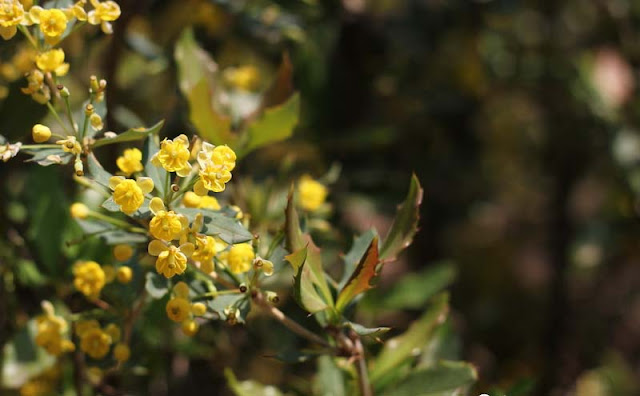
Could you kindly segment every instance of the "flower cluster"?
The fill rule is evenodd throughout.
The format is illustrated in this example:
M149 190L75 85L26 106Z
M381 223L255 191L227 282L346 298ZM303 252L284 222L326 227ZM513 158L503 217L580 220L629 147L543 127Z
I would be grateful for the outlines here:
M194 317L198 316L203 316L207 310L206 305L200 302L191 303L189 296L189 288L187 284L183 282L178 282L173 289L174 296L168 302L166 306L166 312L169 319L175 322L180 323L183 333L188 336L194 336L198 330L199 326Z
M44 313L36 318L37 330L35 338L36 344L44 348L50 354L54 356L58 356L66 352L74 351L75 347L73 343L64 336L68 330L68 323L60 316L56 316L54 310L53 305L48 301L43 301L42 306Z
M92 319L77 322L75 326L75 332L80 340L80 349L93 359L103 359L108 353L114 343L113 353L114 357L117 361L123 362L129 359L130 355L129 347L124 343L119 342L121 338L121 331L119 327L112 323L101 329L100 323L96 320Z

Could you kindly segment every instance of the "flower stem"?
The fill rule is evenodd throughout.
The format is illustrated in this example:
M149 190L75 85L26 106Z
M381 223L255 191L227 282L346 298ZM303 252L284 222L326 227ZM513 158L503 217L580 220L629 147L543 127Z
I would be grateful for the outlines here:
M17 25L18 28L25 36L35 49L39 50L39 46L38 43L28 30L26 26L22 25Z
M46 104L51 113L63 129L69 136L72 135L76 135L70 133L62 120L55 109L51 103L52 102L47 102Z
M65 101L66 113L67 116L69 121L72 128L76 133L77 134L78 132L76 126L74 122L68 97L65 97L64 100Z
M131 226L128 222L110 217L101 213L93 211L89 211L89 216L99 220L101 220L125 229L131 232L146 234L147 232L145 229Z

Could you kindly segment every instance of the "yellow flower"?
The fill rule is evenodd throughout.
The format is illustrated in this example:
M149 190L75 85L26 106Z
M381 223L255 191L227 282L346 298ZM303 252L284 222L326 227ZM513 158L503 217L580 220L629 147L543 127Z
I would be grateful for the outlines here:
M201 197L201 199L200 203L198 207L202 209L220 210L221 208L220 204L216 198L211 196L206 195Z
M112 342L117 342L119 341L121 336L121 332L120 328L116 325L112 323L108 325L107 325L104 330L111 338Z
M9 40L16 34L18 25L24 21L25 14L23 6L18 0L0 0L0 34L4 40Z
M188 299L189 297L189 289L188 285L184 282L180 281L173 288L173 293L178 297L180 297Z
M95 131L99 131L103 129L104 126L100 115L96 113L94 113L90 115L90 122L91 126Z
M200 178L194 186L194 192L201 196L207 195L207 191L219 192L224 191L225 185L232 177L231 172L235 167L236 155L234 151L226 145L218 146L214 146L208 143L204 142L202 146L202 150L198 153L198 162L201 168L199 173Z
M313 179L307 175L305 175L300 178L298 187L300 203L303 209L310 211L314 211L321 207L325 201L328 191L324 185Z
M76 140L75 136L67 136L67 139L60 140L56 141L56 144L58 144L62 146L63 151L71 153L75 155L79 155L82 151L82 147L78 141Z
M258 257L254 260L253 264L255 269L260 270L267 276L269 276L273 275L274 266L272 262L268 260L266 260L260 257Z
M40 29L44 35L45 40L48 44L55 45L61 40L62 34L66 31L68 21L67 17L63 11L59 9L44 9L38 6L33 6L29 12L29 16L32 21L40 24Z
M96 328L100 328L100 325L98 321L94 319L90 319L92 320L82 320L75 323L75 333L80 337L81 337L89 330Z
M230 85L241 90L250 91L254 90L258 87L260 80L259 70L255 66L249 65L236 67L231 67L224 70L223 75L226 82Z
M255 259L255 254L253 248L250 244L246 243L239 244L233 245L226 255L226 262L229 268L232 272L237 274L246 272L250 270L254 259Z
M96 0L90 0L95 9L91 11L87 14L87 19L90 24L97 25L101 25L102 31L106 34L112 34L112 27L110 22L115 21L122 14L119 5L113 1L108 1L100 2Z
M80 0L73 5L63 10L69 21L74 17L80 21L87 21L87 14L85 10L84 11L84 6L87 0Z
M133 274L131 268L127 266L123 266L118 269L117 274L117 278L119 282L125 284L130 282L132 278Z
M142 158L142 154L140 150L136 148L132 148L130 149L125 149L122 156L118 157L116 163L118 167L126 176L130 176L132 174L136 172L141 172L144 168L141 162Z
M125 344L123 343L119 343L114 347L113 354L115 359L120 362L124 362L130 359L130 351L129 347Z
M73 204L72 204L70 208L70 213L73 218L80 219L84 219L88 217L89 213L89 209L86 205L82 203L77 202Z
M58 356L63 353L75 350L74 343L62 337L67 330L68 326L66 321L61 317L55 315L53 305L47 301L43 301L42 306L45 313L35 318L37 331L35 338L35 343L43 348L50 354L54 356Z
M99 264L93 261L79 261L73 266L74 282L75 288L89 298L97 298L105 284L105 274Z
M148 246L148 251L150 255L158 257L156 261L156 268L157 272L164 275L165 277L170 278L177 274L181 274L186 270L187 258L193 254L194 246L192 243L185 243L177 247L159 240L152 240Z
M130 259L133 255L133 249L130 245L126 244L119 244L113 247L113 254L116 260L119 261L126 261Z
M81 349L93 359L101 359L108 353L112 340L108 334L99 328L92 328L83 333L80 344Z
M200 267L203 272L208 273L213 272L214 268L213 263L213 259L217 252L217 247L215 239L213 237L205 235L197 235L195 239L196 239L196 248L192 258L195 261L200 262Z
M155 238L170 241L178 238L188 226L188 221L186 217L173 211L166 211L164 204L160 198L154 197L151 201L149 207L154 216L149 225L149 229L151 233Z
M188 318L191 310L191 306L188 300L179 296L168 301L166 307L166 311L167 315L172 321L177 322L181 322Z
M42 143L48 141L51 136L51 129L46 126L41 124L37 124L33 126L32 131L32 136L33 140L37 143Z
M65 58L65 52L61 49L54 49L41 53L36 56L36 64L39 69L44 72L53 72L58 76L62 76L66 75L69 69L69 64L64 62Z
M112 176L109 181L109 185L113 192L113 199L115 203L121 207L121 211L128 215L132 214L141 207L144 201L144 194L150 193L154 187L152 179L147 177L139 177L136 181L119 176Z
M199 327L198 323L191 319L189 319L182 322L181 327L182 330L185 335L190 337L194 336L197 332L199 328Z
M185 207L190 208L198 208L201 202L202 198L193 192L189 191L184 194L182 202Z
M50 100L50 90L48 86L44 84L44 74L39 70L35 69L26 75L28 86L21 88L22 92L28 95L31 95L34 100L39 103L44 104Z
M189 141L186 135L182 134L172 140L164 139L161 143L160 149L152 158L152 163L156 166L162 166L167 172L176 172L179 176L184 177L190 173L191 169L191 165L189 162L190 155L189 148Z

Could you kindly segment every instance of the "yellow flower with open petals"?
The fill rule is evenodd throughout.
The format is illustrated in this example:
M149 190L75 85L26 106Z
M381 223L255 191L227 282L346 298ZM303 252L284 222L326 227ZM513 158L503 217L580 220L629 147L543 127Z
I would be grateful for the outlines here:
M24 21L25 14L23 5L17 0L0 0L0 35L5 41L10 39L17 33L17 26Z
M199 174L200 178L194 186L194 192L199 195L203 196L207 194L207 191L220 192L225 190L226 184L232 177L231 172L235 167L236 155L234 151L226 145L214 146L206 142L202 144L202 149L198 154L197 160L201 168Z
M167 241L177 239L188 226L188 221L186 217L173 211L166 211L164 204L160 198L154 197L151 201L149 207L154 216L149 225L150 232L155 238Z
M83 333L80 344L81 349L93 359L101 359L108 353L112 340L110 336L100 328L92 328Z
M217 252L217 245L215 239L210 236L197 234L196 239L196 248L192 258L195 261L200 262L200 267L202 271L206 273L210 273L214 271L213 259Z
M32 21L39 24L41 30L47 43L53 45L57 44L61 40L62 36L66 29L68 20L66 15L61 9L44 9L39 6L34 6L29 11L29 16Z
M82 151L82 147L78 141L77 141L75 136L67 136L67 138L65 139L56 141L55 143L61 145L63 150L63 151L77 155L81 153Z
M164 139L161 143L160 149L152 158L152 163L156 166L162 166L167 172L176 172L179 176L184 177L190 173L191 169L191 165L189 162L190 155L189 148L189 141L186 135L182 134L172 140Z
M44 348L50 355L57 356L65 352L73 351L75 348L74 343L62 337L68 328L67 322L61 317L55 315L53 305L47 301L42 301L42 307L45 313L36 318L37 332L35 338L35 343Z
M170 278L177 274L181 274L186 270L187 262L187 258L193 254L195 248L192 243L185 243L177 247L159 240L152 240L148 246L148 251L150 255L157 256L156 265L157 272L168 278Z
M69 64L64 62L65 58L65 52L61 49L54 49L41 53L36 56L36 64L39 69L44 72L53 72L58 76L62 76L66 75L69 69Z
M251 269L255 257L255 253L251 244L245 243L241 243L232 246L230 250L221 254L221 258L228 266L231 272L238 274L246 272Z
M168 301L166 308L167 315L172 321L177 322L181 322L188 318L190 314L191 310L191 305L189 301L185 298L181 297L176 297Z
M111 23L119 18L121 14L121 10L118 4L113 1L106 1L102 2L95 0L91 0L94 10L87 13L87 19L90 24L95 25L100 25L102 30L106 34L112 34L112 28Z
M135 181L131 179L126 179L121 176L112 176L109 181L109 185L113 192L113 199L116 204L120 206L121 211L128 215L132 214L141 207L144 201L144 194L150 193L153 190L154 186L152 179L147 177L143 177L139 178Z
M131 148L129 149L125 149L122 156L118 157L116 161L116 165L127 177L136 172L141 172L144 168L141 161L142 159L142 153L139 149L135 148Z
M97 298L105 284L105 273L99 264L94 261L80 261L75 264L73 268L74 280L74 284L75 288L89 298Z

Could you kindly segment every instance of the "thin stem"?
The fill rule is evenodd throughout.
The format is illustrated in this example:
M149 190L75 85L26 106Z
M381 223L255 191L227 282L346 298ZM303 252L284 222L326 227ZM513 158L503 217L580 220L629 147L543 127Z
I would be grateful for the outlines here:
M358 384L361 396L373 396L373 391L370 384L368 376L368 371L365 356L364 349L360 337L356 335L354 339L355 352L357 353L357 363L356 367L358 375Z
M22 25L17 25L18 28L25 36L35 49L39 49L39 47L38 43L28 30L26 26Z
M66 114L72 128L76 133L78 132L75 123L73 119L71 108L68 97L64 97L65 106L66 110Z
M258 291L253 297L254 303L264 309L269 314L290 330L312 342L316 343L328 348L332 348L332 346L325 340L312 332L308 330L289 318L281 311L277 308L269 304L264 298L263 294ZM372 396L370 394L366 396Z
M47 102L46 104L48 108L54 117L63 129L68 135L74 135L76 134L71 134L67 129L64 123L51 103L52 102Z
M89 122L89 115L87 115L86 110L86 105L85 107L85 114L82 131L81 130L80 136L80 140L84 139ZM90 99L88 105L92 105L93 106L94 97L94 93L90 93Z
M20 148L24 150L35 149L55 148L61 148L61 146L57 144L32 144L30 145L22 145Z
M145 229L131 226L128 222L110 217L98 212L90 211L88 216L96 219L104 221L132 232L146 234L147 232Z

